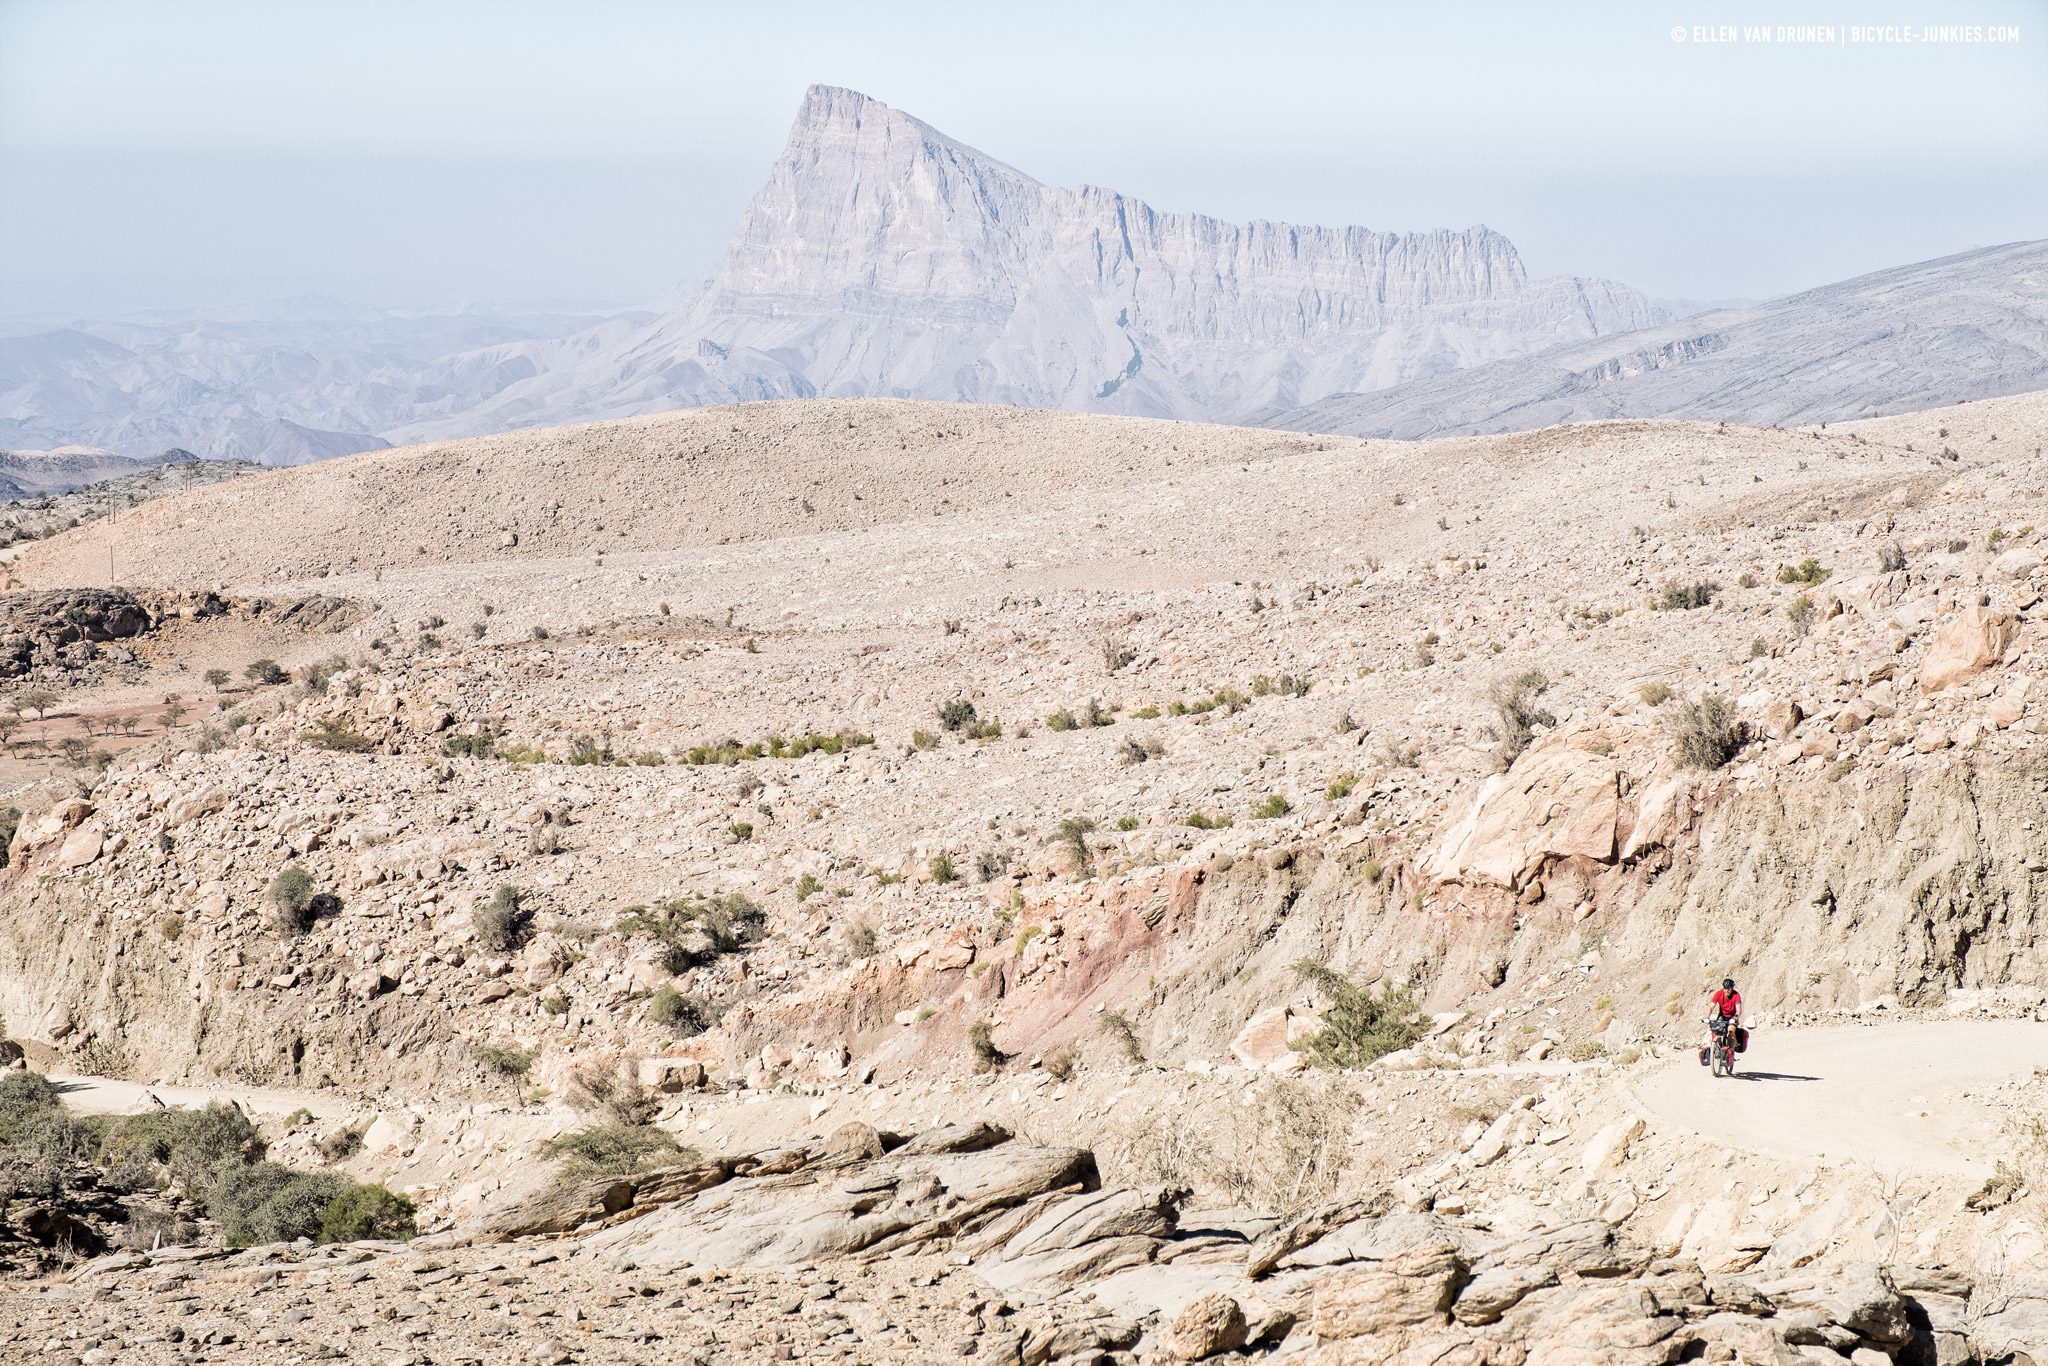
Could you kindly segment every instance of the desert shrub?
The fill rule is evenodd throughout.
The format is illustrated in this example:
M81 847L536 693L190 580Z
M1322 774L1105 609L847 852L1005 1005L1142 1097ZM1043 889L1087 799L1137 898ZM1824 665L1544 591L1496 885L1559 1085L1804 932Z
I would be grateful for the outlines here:
M361 1150L363 1143L363 1132L357 1128L345 1125L319 1138L316 1143L317 1150L323 1161L330 1163L341 1162Z
M1712 581L1700 581L1689 584L1666 581L1653 603L1654 610L1668 611L1696 610L1710 606L1720 586Z
M716 897L688 897L648 906L628 906L615 927L620 934L653 938L662 945L662 965L668 972L679 973L759 941L765 932L766 914L757 904L737 892Z
M376 742L349 726L340 717L328 716L320 719L314 728L302 733L302 738L313 747L336 752L357 753L368 752L376 748Z
M703 1032L716 1022L715 1012L700 999L677 991L672 985L664 984L649 997L648 1018L654 1023L673 1030L679 1037L693 1037Z
M1062 708L1048 715L1045 722L1047 729L1056 732L1065 732L1077 729L1081 723L1070 709Z
M645 1125L597 1124L566 1134L545 1143L543 1153L558 1163L558 1175L569 1182L599 1176L623 1175L694 1160L699 1154L679 1143L668 1131Z
M922 729L914 729L911 736L911 740L914 747L921 750L928 750L936 747L939 741L939 737L933 733Z
M472 1054L489 1075L517 1083L529 1074L534 1059L532 1054L513 1046L486 1043L473 1046Z
M486 759L493 757L497 740L493 733L485 731L470 735L452 735L445 738L442 745L443 753L451 757L467 757Z
M768 757L784 759L800 758L812 753L839 754L851 748L875 745L873 734L849 730L829 734L809 732L793 740L772 734L765 743L765 752Z
M1137 817L1130 815L1119 816L1114 823L1114 829L1120 832L1130 832L1139 828L1140 822Z
M601 743L585 733L571 736L569 753L566 762L573 766L610 765L616 757L608 741Z
M269 893L274 906L279 927L288 933L301 934L311 930L317 919L314 906L315 895L310 874L299 864L293 862L280 871L270 884Z
M1091 818L1075 816L1063 819L1056 830L1056 839L1072 851L1076 861L1077 870L1085 873L1092 868L1092 855L1086 836L1096 829L1096 824Z
M1427 1029L1411 992L1405 988L1390 986L1377 993L1357 985L1322 964L1305 959L1295 963L1296 973L1331 1000L1322 1013L1323 1028L1299 1044L1299 1049L1313 1065L1342 1069L1361 1068L1386 1054L1405 1048L1423 1036Z
M110 1122L99 1160L135 1179L144 1168L159 1172L163 1182L173 1182L198 1201L207 1199L221 1172L261 1161L267 1146L250 1117L228 1104L217 1102L199 1110L156 1110ZM159 1179L134 1184L161 1184Z
M214 1175L205 1207L231 1249L316 1236L325 1208L348 1186L347 1178L331 1173L301 1173L268 1161L246 1164L224 1162Z
M1731 761L1748 740L1748 727L1737 718L1733 705L1721 694L1707 693L1696 699L1683 701L1666 713L1668 727L1673 735L1679 760L1687 767L1703 770L1718 769Z
M275 659L263 658L255 661L245 667L244 676L254 682L264 685L274 685L287 681L290 676Z
M308 667L303 676L304 687L311 694L326 694L334 676L347 670L349 662L342 656L337 654L318 661Z
M1281 794L1270 794L1261 801L1253 805L1250 815L1255 819L1274 819L1287 815L1292 809L1291 803Z
M490 903L474 915L474 926L479 942L487 949L497 952L510 952L522 947L530 934L534 913L525 903L525 893L517 886L499 885Z
M410 1239L416 1231L415 1208L411 1200L376 1183L351 1183L336 1195L323 1211L316 1240L322 1243L346 1242L369 1239Z
M945 853L941 853L928 860L928 872L933 882L939 884L949 884L958 880L958 875L950 855Z
M215 667L205 670L202 676L205 682L217 692L222 691L229 680L230 675L227 669Z
M968 1031L968 1043L976 1072L988 1072L1000 1068L1010 1057L993 1042L992 1025L987 1020L977 1020L970 1025Z
M1817 608L1811 597L1806 594L1802 594L1784 609L1797 635L1804 636L1810 632L1817 615Z
M857 922L848 928L846 935L848 949L855 957L868 957L873 955L877 948L877 935L873 926L863 922Z
M958 731L974 723L977 718L977 710L970 700L956 698L948 701L938 708L938 718L945 731Z
M1004 730L1001 718L991 718L985 721L978 721L967 726L962 733L970 740L984 742L1002 738ZM1019 724L1018 735L1028 734L1029 721Z
M1127 1061L1135 1064L1144 1062L1143 1053L1135 1030L1127 1016L1122 1011L1107 1010L1099 1018L1099 1028L1115 1050Z
M1228 828L1235 823L1228 814L1212 818L1199 808L1186 817L1185 825L1191 828L1205 831Z
M1127 637L1117 632L1110 632L1101 637L1100 648L1106 673L1113 674L1135 661L1138 653L1131 645Z
M1754 572L1745 570L1738 578L1737 582L1739 587L1749 589L1756 587L1759 581Z
M1397 739L1389 739L1383 745L1381 751L1381 759L1391 767L1414 769L1420 766L1421 751L1420 746L1406 743Z
M1341 800L1348 797L1354 790L1358 782L1358 776L1354 773L1347 772L1338 775L1326 787L1326 800Z
M800 876L794 886L794 895L798 901L803 901L820 891L822 885L815 876L807 872Z
M1498 713L1501 742L1495 756L1496 768L1506 771L1532 742L1536 728L1555 726L1556 717L1537 703L1536 698L1550 685L1547 677L1539 671L1530 670L1509 678L1496 681L1489 695Z
M1672 690L1666 685L1660 682L1652 682L1642 686L1637 694L1644 703L1653 707L1661 705L1673 696Z
M755 827L751 822L737 821L732 823L727 828L728 834L733 843L744 843L751 840L755 832Z
M546 1013L552 1016L560 1016L566 1014L570 1007L570 1000L564 995L558 992L542 997L539 1002L541 1009Z
M1043 1062L1044 1069L1057 1081L1064 1082L1070 1080L1078 1070L1079 1060L1077 1052L1071 1046L1061 1049L1046 1057Z
M46 1149L61 1141L60 1155L69 1156L71 1131L61 1127L66 1116L57 1087L41 1074L24 1071L9 1071L0 1075L0 1147Z
M1881 572L1889 573L1903 571L1906 567L1906 557L1902 545L1895 540L1880 547L1878 555L1878 567Z
M1781 564L1776 573L1777 582L1786 584L1817 585L1830 577L1832 571L1821 565L1815 558L1807 557L1797 565Z

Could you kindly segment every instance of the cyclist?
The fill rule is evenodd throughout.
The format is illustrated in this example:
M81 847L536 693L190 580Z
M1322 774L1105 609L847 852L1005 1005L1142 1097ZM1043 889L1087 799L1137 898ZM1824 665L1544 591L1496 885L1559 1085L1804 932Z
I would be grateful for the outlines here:
M1733 978L1724 978L1719 989L1715 991L1710 999L1710 1013L1708 1021L1710 1032L1708 1047L1700 1049L1700 1061L1703 1066L1708 1064L1714 1038L1720 1029L1731 1030L1736 1038L1740 1038L1742 1009L1742 999Z

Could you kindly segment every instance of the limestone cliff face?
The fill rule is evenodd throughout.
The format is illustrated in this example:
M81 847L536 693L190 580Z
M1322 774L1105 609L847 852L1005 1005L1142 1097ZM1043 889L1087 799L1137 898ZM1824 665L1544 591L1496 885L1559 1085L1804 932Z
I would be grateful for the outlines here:
M1230 418L1349 384L1378 387L1552 344L1643 325L1655 312L1635 291L1600 281L1530 281L1510 241L1485 227L1406 234L1261 222L1240 226L1200 215L1163 213L1111 189L1048 187L879 102L850 91L817 86L809 92L781 160L737 227L723 272L681 330L719 346L743 373L758 373L754 356L773 356L816 392L972 399L1168 416Z
M677 405L828 394L963 400L1213 420L1244 419L1348 389L1371 389L1657 322L1658 310L1637 291L1603 280L1529 279L1511 242L1486 227L1404 234L1266 222L1234 224L1195 214L1163 213L1111 189L1050 187L858 92L819 86L809 91L780 160L737 225L722 271L695 303L594 354L543 357L533 380L508 388L495 405L506 422L546 421L566 413L620 415Z

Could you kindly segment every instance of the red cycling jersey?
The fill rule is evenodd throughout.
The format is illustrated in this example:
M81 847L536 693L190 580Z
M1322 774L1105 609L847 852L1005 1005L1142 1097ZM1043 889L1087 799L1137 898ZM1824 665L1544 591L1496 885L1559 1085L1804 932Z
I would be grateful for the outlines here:
M1739 992L1717 989L1710 1000L1720 1017L1733 1019L1741 1013L1741 998Z

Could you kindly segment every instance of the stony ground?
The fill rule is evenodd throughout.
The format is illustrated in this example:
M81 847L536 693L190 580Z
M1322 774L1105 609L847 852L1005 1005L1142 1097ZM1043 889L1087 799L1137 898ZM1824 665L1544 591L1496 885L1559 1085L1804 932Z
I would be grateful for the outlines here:
M5 876L0 988L8 1029L39 1067L264 1097L278 1155L309 1164L338 1126L364 1139L349 1167L416 1196L426 1228L450 1233L544 1183L534 1145L587 1121L612 1090L644 1091L657 1121L706 1153L754 1152L861 1122L886 1130L986 1119L1032 1143L1090 1148L1110 1189L1178 1184L1251 1218L1395 1190L1404 1208L1522 1228L1586 1217L1712 1268L1764 1255L1838 1196L1855 1207L1798 1257L1897 1259L2037 1269L2041 1190L1953 1221L1984 1173L1908 1169L1916 1214L1846 1169L1774 1167L1760 1224L1731 1217L1691 1120L1642 1103L1631 1079L1691 1050L1698 993L1733 971L1765 1026L1859 1012L2031 1014L2048 998L2043 599L2044 399L2026 396L1820 430L1626 422L1422 445L881 401L756 405L367 455L186 492L28 547L12 568L33 589L103 581L109 547L124 585L278 602L347 598L362 615L310 630L254 614L169 622L133 643L135 676L50 677L54 718L27 718L0 772L24 814ZM717 1312L724 1281L630 1296L580 1273L574 1239L532 1282L560 1288L591 1325L559 1340L581 1360L691 1359L689 1313ZM1294 969L1302 958L1420 991L1431 1036L1364 1073L1303 1075L1297 1051L1332 1001ZM470 1282L524 1273L468 1247L352 1260L379 1350L437 1361L533 1350L568 1325L515 1315L495 1338L406 1338L409 1267L442 1256ZM891 1290L955 1359L950 1286L971 1274L905 1256L842 1272L845 1302ZM739 896L762 911L748 942L714 953L700 927L667 944L632 909ZM326 1251L278 1279L276 1314L147 1347L186 1360L208 1332L279 1351L295 1277L354 1275ZM146 1275L39 1289L18 1339L93 1351L59 1314ZM1712 694L1747 740L1723 767L1687 766L1676 719ZM302 935L279 932L269 888L291 862L340 903ZM2020 1093L1983 1079L1996 1161L2036 1165ZM1562 1206L1545 1193L1624 1116L1647 1127ZM804 1312L781 1326L799 1360L827 1341L893 1361L867 1326L811 1337ZM114 740L104 775L65 762L54 745L88 720ZM510 942L485 924L503 887L532 915ZM1152 1351L1184 1297L1150 1290ZM325 1297L314 1296L306 1336L333 1341ZM294 676L264 685L243 670L267 655ZM489 1071L492 1049L527 1059L515 1078ZM172 1261L204 1285L228 1264Z

